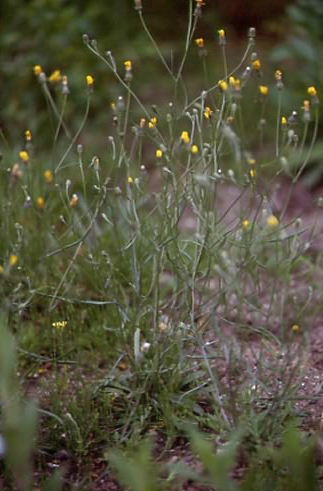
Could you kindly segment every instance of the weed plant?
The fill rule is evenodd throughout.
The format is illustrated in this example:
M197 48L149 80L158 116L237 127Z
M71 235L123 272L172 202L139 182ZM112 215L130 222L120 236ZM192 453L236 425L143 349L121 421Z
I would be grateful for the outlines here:
M102 128L105 149L100 156L86 139L86 128L97 81L85 73L85 111L79 128L74 133L65 115L71 89L67 75L59 70L48 76L39 64L33 70L56 123L52 145L47 154L39 154L37 137L27 128L21 145L11 145L3 134L3 159L1 169L1 306L18 343L19 369L25 390L39 397L39 461L53 459L61 447L82 464L89 455L98 455L108 445L131 445L148 432L163 433L170 442L182 435L188 422L213 433L221 443L238 427L244 427L244 444L250 455L263 444L280 445L287 422L295 421L302 396L299 391L308 363L306 348L323 305L319 286L322 270L322 253L308 254L318 234L321 199L315 204L318 213L310 229L304 227L301 217L289 214L289 201L310 160L318 136L319 98L316 86L304 87L304 99L291 114L284 113L284 72L280 66L268 81L263 74L264 58L257 52L255 28L249 28L246 47L237 66L231 66L225 30L217 30L217 44L196 36L197 26L205 4L200 0L190 1L188 27L181 59L166 58L148 29L140 0L134 3L143 28L170 83L166 104L158 99L158 79L151 82L156 88L156 100L147 100L136 84L137 65L131 60L117 61L111 51L101 51L96 40L84 34L84 44L114 76L119 95L107 113L109 132ZM195 54L202 81L198 91L185 80L186 63ZM274 209L273 195L277 179L287 174L290 180L282 208ZM222 72L214 80L206 52L217 48L224 64Z

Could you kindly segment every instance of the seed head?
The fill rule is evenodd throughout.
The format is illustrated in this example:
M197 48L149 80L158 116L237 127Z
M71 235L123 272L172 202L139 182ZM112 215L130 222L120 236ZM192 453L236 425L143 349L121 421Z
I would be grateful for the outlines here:
M77 194L73 194L69 204L70 204L70 207L73 208L77 207L79 203L79 198Z
M156 152L156 158L162 158L163 156L163 151L161 149L157 149Z

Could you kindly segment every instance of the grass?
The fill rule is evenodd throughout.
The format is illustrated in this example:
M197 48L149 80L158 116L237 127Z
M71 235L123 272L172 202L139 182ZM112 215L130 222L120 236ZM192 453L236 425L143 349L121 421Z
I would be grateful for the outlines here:
M308 459L302 460L302 436L290 427L298 426L313 434L320 417L318 397L304 381L319 376L310 358L322 306L321 285L322 253L311 249L320 232L320 200L310 228L290 212L290 201L315 148L319 122L319 101L316 87L305 88L299 116L284 113L284 78L279 67L268 83L263 74L264 61L256 52L255 29L249 29L246 49L238 65L231 67L224 30L218 30L218 46L224 69L210 85L205 40L194 41L196 27L203 8L202 2L190 2L188 28L182 57L169 62L149 32L139 0L136 4L143 27L170 81L167 103L144 101L136 84L136 67L131 60L116 61L112 53L99 51L96 41L84 36L85 46L114 74L120 97L110 105L109 135L103 135L105 149L98 153L85 138L95 87L94 77L85 74L86 102L79 129L64 118L70 90L67 76L57 72L51 81L39 65L34 70L55 121L54 137L46 152L28 128L23 145L9 144L5 135L1 176L1 294L3 315L1 383L1 430L8 449L2 480L9 490L23 485L26 490L49 475L48 468L62 467L67 488L88 489L107 478L107 461L121 474L120 480L133 489L150 489L156 472L148 470L153 445L144 442L134 462L115 450L134 448L147 433L161 439L159 465L167 464L169 449L178 449L176 441L191 435L192 447L210 474L206 479L203 474L177 466L155 484L178 489L189 479L224 489L246 489L243 480L229 477L234 470L240 469L250 489L288 489L295 484L283 464L277 475L281 453L305 464L300 482L315 490L314 475L306 481L308 468L319 476L320 470L313 462L316 444L308 443ZM195 48L201 61L201 88L195 95L185 79L185 66ZM273 210L275 187L285 173L290 179L282 206ZM18 443L34 434L38 416L38 440L14 457ZM214 439L218 447L231 440L232 451L212 457ZM251 487L249 471L261 463L263 469ZM49 481L54 490L62 486L62 478L57 473ZM309 406L306 401L315 403L314 425L308 423ZM11 410L19 415L12 424L8 416ZM191 427L203 429L207 437L195 433ZM38 399L38 407L23 401ZM31 472L31 455L36 471ZM12 439L12 427L19 440Z

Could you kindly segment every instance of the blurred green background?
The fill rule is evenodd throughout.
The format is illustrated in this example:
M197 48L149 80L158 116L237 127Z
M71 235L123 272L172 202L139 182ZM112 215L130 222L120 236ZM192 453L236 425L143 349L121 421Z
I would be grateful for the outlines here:
M33 65L41 64L48 75L57 68L69 76L72 102L69 106L70 115L77 122L81 118L86 96L84 77L86 73L93 73L97 82L90 116L93 127L102 129L106 122L111 100L118 95L118 88L112 76L99 61L82 43L82 34L87 33L98 40L98 44L103 52L111 49L121 69L124 59L133 59L136 66L136 90L147 96L163 88L163 81L160 79L155 54L141 26L132 0L97 0L93 2L60 0L2 0L1 5L0 46L1 94L1 128L8 141L20 145L23 141L23 134L26 128L39 132L45 140L50 130L45 101L32 70ZM319 0L261 0L235 0L228 2L217 2L209 0L203 10L203 14L195 37L204 36L210 46L208 58L216 66L220 57L216 41L216 30L224 26L228 36L229 65L231 57L235 59L242 53L248 26L258 27L257 47L268 65L268 73L278 67L286 68L286 81L291 90L288 94L291 107L298 97L304 98L304 86L313 85L322 86L322 34L323 2ZM144 15L155 37L161 44L164 53L176 52L182 48L187 24L187 13L189 0L143 0ZM192 63L191 68L193 76L200 77Z

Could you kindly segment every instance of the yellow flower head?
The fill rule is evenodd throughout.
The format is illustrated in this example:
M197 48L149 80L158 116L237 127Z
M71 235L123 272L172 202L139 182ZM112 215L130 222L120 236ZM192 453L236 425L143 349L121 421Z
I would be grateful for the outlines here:
M128 176L127 180L128 184L131 184L129 185L133 184L134 180L133 177L129 176Z
M36 201L37 207L40 209L44 209L45 207L45 201L44 197L40 196L39 196Z
M266 96L269 94L269 90L268 86L264 85L260 85L259 87L259 91L261 95Z
M271 228L275 228L279 225L279 221L277 217L274 215L270 215L269 217L268 215L267 221L266 219L267 225Z
M25 150L23 150L19 152L19 156L21 160L25 163L28 163L29 159L29 155L27 151Z
M282 116L281 119L281 124L282 126L286 126L288 122L287 118L284 116Z
M124 66L126 71L131 71L132 69L132 61L130 60L128 60L124 62Z
M206 106L204 110L204 116L206 119L210 119L213 113L213 110L208 106Z
M248 230L249 230L251 226L251 222L247 219L244 219L242 222L242 228L247 231Z
M156 158L162 158L163 156L163 151L161 149L157 149L155 154L156 156Z
M86 83L88 87L93 87L95 79L94 78L92 75L87 75L86 78Z
M12 268L13 267L17 265L19 261L19 257L17 255L13 254L11 256L10 254L9 260L9 264Z
M260 71L261 67L261 63L260 59L257 59L253 61L252 64L252 68L257 71Z
M49 169L48 169L44 171L43 175L46 182L46 183L50 184L52 183L54 179L54 175L52 171Z
M293 324L295 325L292 325L291 329L293 333L298 333L300 330L300 326L297 324Z
M303 104L303 108L305 112L309 112L310 110L310 101L308 100L304 100Z
M199 49L200 48L204 48L204 39L202 38L199 38L195 39L195 42Z
M312 86L308 87L307 91L308 95L309 95L313 97L317 96L317 88L316 90L315 86Z
M67 325L67 321L57 321L52 323L52 327L53 327L59 330L62 329L64 329Z
M280 70L276 70L275 73L275 77L276 81L282 81L282 71Z
M69 206L73 208L77 207L77 206L79 202L79 198L77 194L73 194L69 204L71 205Z
M30 130L29 129L25 131L25 137L26 141L31 141L32 139L32 134Z
M0 266L0 274L3 274L4 272L4 268L1 264Z
M256 176L256 169L250 169L249 174L251 178L255 178Z
M33 71L36 76L39 76L43 71L42 66L40 65L36 65L33 67Z
M192 145L191 149L191 153L194 154L195 154L199 153L199 149L198 145L194 144L195 145Z
M157 117L152 117L149 122L148 125L149 128L155 128L158 122Z
M183 131L181 134L181 141L185 143L185 144L189 144L190 143L190 139L189 132L187 131Z
M218 83L218 85L223 92L227 91L228 87L228 83L224 80L219 80Z
M256 163L256 159L252 158L248 158L247 161L249 165L255 165Z
M52 72L52 74L48 77L49 82L53 83L57 83L61 81L62 79L62 75L60 70L56 70Z
M218 29L218 35L220 40L224 40L225 38L225 31L224 29L220 29L219 31Z

